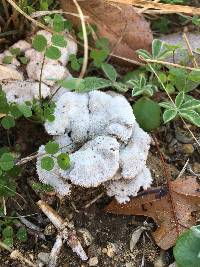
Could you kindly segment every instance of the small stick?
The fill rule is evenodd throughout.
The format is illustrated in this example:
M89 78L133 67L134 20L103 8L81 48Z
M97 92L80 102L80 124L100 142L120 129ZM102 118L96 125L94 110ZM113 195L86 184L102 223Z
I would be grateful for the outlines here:
M37 203L40 208L43 212L49 219L57 229L58 230L58 234L56 238L56 241L52 249L49 262L47 267L55 267L57 262L58 257L63 244L64 244L65 241L77 255L85 262L88 258L85 252L82 247L80 242L77 237L75 229L73 224L67 219L65 221L59 216L55 210L50 207L47 203L41 200L37 202Z
M50 254L48 266L51 267L55 267L57 262L58 256L60 253L60 251L62 247L63 243L63 239L61 235L58 235L56 239L56 242L55 242Z
M93 204L104 195L104 192L102 192L102 193L97 196L97 197L92 200L87 204L83 207L86 209L88 208Z
M82 68L80 73L79 78L83 78L85 74L87 69L88 59L88 39L86 27L85 19L81 8L77 1L78 0L73 0L74 3L80 16L81 24L83 33L84 45L84 55Z
M183 37L187 46L189 55L193 58L192 59L194 67L198 68L198 64L195 58L191 47L188 39L186 33L183 33Z

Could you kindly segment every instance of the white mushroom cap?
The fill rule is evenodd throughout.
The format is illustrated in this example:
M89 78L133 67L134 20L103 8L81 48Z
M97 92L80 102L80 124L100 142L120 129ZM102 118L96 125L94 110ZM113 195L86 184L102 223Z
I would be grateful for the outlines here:
M77 143L81 143L87 140L87 133L89 126L89 121L88 98L88 94L80 94L72 92L65 92L58 100L56 104L55 113L54 112L55 120L52 122L46 122L45 127L48 133L52 135L61 135L65 133L69 133L73 142Z
M31 101L34 99L39 99L39 82L29 81L8 81L10 82L3 83L2 88L5 91L8 102L14 102L20 104L26 101ZM50 96L50 88L46 85L42 83L41 86L41 94L43 98L46 98L49 94Z
M150 171L145 167L144 167L140 173L137 176L130 180L126 180L122 179L113 181L111 181L105 184L105 186L107 190L107 194L110 196L115 196L115 197L119 203L123 203L129 201L131 196L136 196L141 187L144 189L146 189L151 185L152 179Z
M98 91L89 92L89 102L90 120L89 137L92 138L99 135L103 134L107 134L112 136L116 136L117 138L123 142L127 142L130 137L132 133L133 126L135 122L135 118L131 107L124 96L117 94L113 93L111 94Z
M119 144L115 138L107 136L99 136L92 140L87 142L83 147L76 152L70 155L71 164L71 168L67 171L60 171L61 176L69 180L74 184L86 187L95 187L106 181L110 180L114 176L117 171L119 167Z
M141 129L137 123L136 121L135 124L132 135L129 142L128 143L125 147L120 150L120 166L122 170L122 174L123 178L127 179L131 179L133 178L145 167L151 140L149 135Z

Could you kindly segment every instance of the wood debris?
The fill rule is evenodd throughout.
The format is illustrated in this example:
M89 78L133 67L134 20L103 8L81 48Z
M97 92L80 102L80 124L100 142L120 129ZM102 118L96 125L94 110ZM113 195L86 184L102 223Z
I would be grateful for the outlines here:
M51 208L48 204L41 200L37 202L37 203L40 208L43 212L49 219L57 229L58 230L58 234L56 238L56 240L51 252L49 260L48 267L55 267L57 264L57 260L59 256L59 254L63 244L66 242L79 257L85 262L88 258L85 252L82 247L80 242L77 237L75 229L73 224L66 219L64 221L56 212L56 211Z

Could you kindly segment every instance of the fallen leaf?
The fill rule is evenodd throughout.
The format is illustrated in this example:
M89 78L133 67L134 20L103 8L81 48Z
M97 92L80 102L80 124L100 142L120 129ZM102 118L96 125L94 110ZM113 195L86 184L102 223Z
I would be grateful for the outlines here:
M158 246L166 250L174 245L177 238L181 233L185 231L189 228L196 223L196 216L200 210L200 187L195 177L191 176L186 176L188 177L180 178L170 182L170 193L168 187L160 187L152 188L148 190L142 192L136 197L132 198L130 202L124 204L120 204L114 199L106 208L106 212L117 214L134 215L141 215L150 217L154 219L158 226L156 230L153 234L155 240Z
M110 45L110 49L115 56L119 57L123 57L137 62L138 64L139 60L135 50L141 49L145 49L150 51L153 37L148 23L147 23L142 15L138 14L132 6L118 5L118 6L108 3L103 0L89 0L85 1L80 1L79 4L82 10L84 15L90 18L85 20L91 24L95 24L98 28L98 33L101 37L105 37L109 39ZM60 0L63 10L68 12L75 13L77 12L76 8L72 0L68 1ZM75 26L80 26L80 19L76 17L67 15Z
M19 72L13 68L9 66L6 66L0 65L0 81L3 80L23 80L23 78L20 72Z
M2 118L6 116L6 114L2 113L0 113L0 118Z

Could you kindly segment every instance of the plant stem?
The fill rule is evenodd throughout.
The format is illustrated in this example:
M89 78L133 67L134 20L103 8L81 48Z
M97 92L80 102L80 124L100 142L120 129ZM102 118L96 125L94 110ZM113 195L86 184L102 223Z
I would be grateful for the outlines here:
M41 104L42 96L41 89L42 77L44 65L45 59L45 55L44 55L41 67L40 77L39 84L39 98Z

